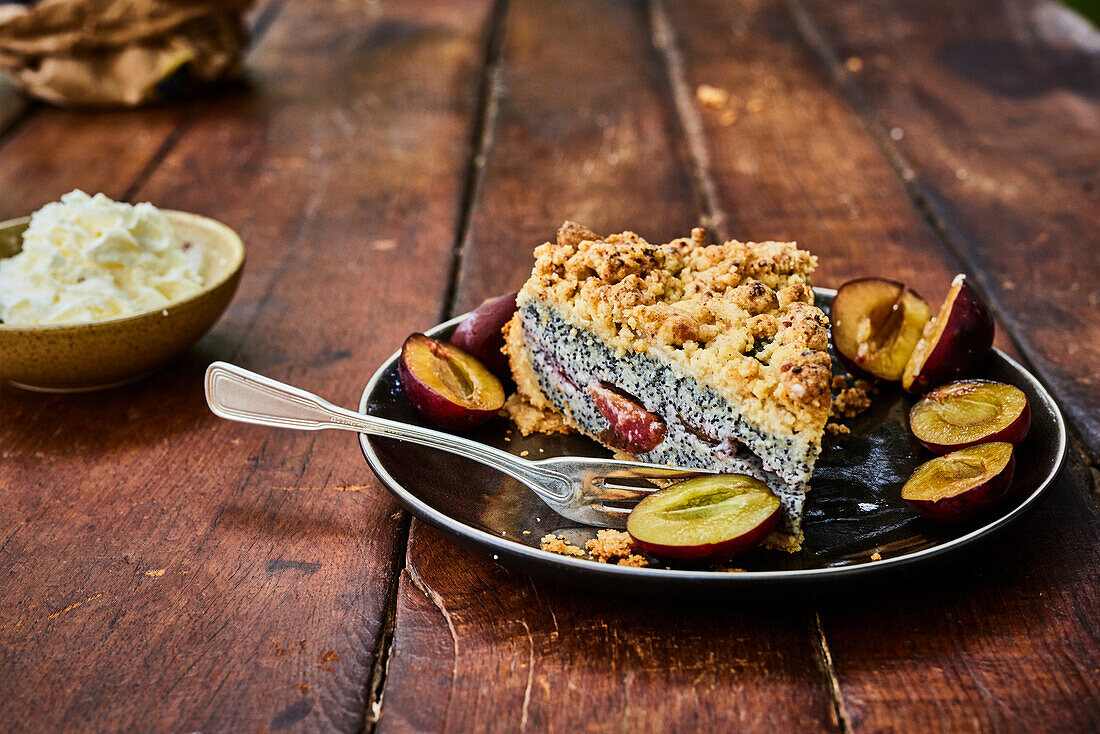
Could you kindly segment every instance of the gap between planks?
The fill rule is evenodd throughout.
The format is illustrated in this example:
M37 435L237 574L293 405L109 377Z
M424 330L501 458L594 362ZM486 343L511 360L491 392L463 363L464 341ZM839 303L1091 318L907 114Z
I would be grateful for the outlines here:
M408 544L411 532L411 516L401 509L400 513L400 526L395 544L390 568L391 574L383 620L374 648L373 663L365 688L364 700L365 704L363 734L370 734L374 732L380 719L382 703L396 626L396 613L399 600L399 591L401 574L407 564Z
M150 158L123 195L122 200L129 202L137 194L196 121L210 108L213 96L219 93L225 93L227 85L240 82L229 81L222 83L209 94L188 107L183 117ZM249 48L254 47L281 13L284 6L284 0L273 0L256 12L249 20Z
M483 69L477 93L477 101L470 133L470 156L464 178L460 215L452 247L452 258L448 283L443 302L441 320L452 317L473 209L481 184L486 156L492 145L501 93L499 81L503 43L507 25L508 0L494 0L483 52Z
M491 147L501 92L499 82L503 42L507 24L508 0L494 0L483 48L482 73L477 92L477 100L470 131L470 154L463 182L462 200L452 248L452 258L447 287L441 308L441 321L452 315L472 212L481 183L486 154ZM374 662L365 689L365 704L363 734L373 734L380 720L395 632L401 574L408 568L408 546L411 533L411 516L401 509L402 522L391 566L391 574L383 623L374 647ZM420 583L419 576L409 569L414 584L430 598L429 590ZM454 631L448 617L447 623L454 638Z
M664 0L651 0L648 4L652 44L658 53L666 73L667 90L671 97L680 132L686 148L686 161L695 192L696 202L702 226L723 240L728 237L726 216L718 204L717 188L710 170L710 159L702 122L694 103L694 96L686 79L683 59L676 42L675 35L664 5Z

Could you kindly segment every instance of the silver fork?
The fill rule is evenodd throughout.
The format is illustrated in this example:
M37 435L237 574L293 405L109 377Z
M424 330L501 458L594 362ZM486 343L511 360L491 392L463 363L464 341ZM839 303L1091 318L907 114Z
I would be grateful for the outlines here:
M512 477L531 489L555 512L575 522L606 527L624 527L632 506L659 487L632 486L608 481L616 479L666 480L691 478L711 473L706 471L620 460L579 457L556 457L535 461L523 459L496 448L455 435L346 410L308 392L224 362L214 362L206 369L205 388L208 405L217 416L230 420L268 426L306 430L340 429L412 442L460 455L492 467Z

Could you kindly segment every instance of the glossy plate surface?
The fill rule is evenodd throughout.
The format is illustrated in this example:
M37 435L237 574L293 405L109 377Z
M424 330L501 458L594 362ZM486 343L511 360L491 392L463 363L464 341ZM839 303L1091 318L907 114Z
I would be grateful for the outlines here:
M561 534L580 547L597 531L560 518L520 483L469 460L409 443L366 436L359 437L368 465L413 515L461 543L510 566L565 581L618 589L681 588L734 593L749 586L816 586L873 574L887 574L940 560L1020 518L1055 481L1067 450L1063 418L1048 393L1026 369L996 349L975 376L1014 384L1026 393L1034 416L1030 433L1018 450L1016 473L1007 497L980 524L959 527L939 526L916 515L900 498L901 487L917 465L931 458L907 430L907 414L914 400L897 386L883 386L866 413L848 422L852 434L836 437L826 434L823 452L816 466L805 508L803 550L796 554L758 549L733 561L742 573L664 567L630 568L552 554L539 549L539 539L547 533ZM521 436L508 421L498 418L465 436L532 459L561 455L609 456L601 446L579 436ZM431 426L407 401L397 379L396 353L374 374L362 395L359 411L399 421ZM427 332L445 339L463 317L458 317ZM827 310L834 292L817 288L818 303Z

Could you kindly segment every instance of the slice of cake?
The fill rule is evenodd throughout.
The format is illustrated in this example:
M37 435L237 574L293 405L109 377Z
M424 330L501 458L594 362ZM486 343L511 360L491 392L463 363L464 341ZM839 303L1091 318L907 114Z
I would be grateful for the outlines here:
M535 407L560 412L568 424L615 451L643 461L752 475L766 482L782 501L789 548L798 548L803 502L829 413L831 369L827 350L827 317L815 305L808 279L817 259L791 242L705 244L705 230L663 245L652 245L631 231L602 238L583 226L566 222L555 241L536 248L534 271L518 295L518 311L505 329L507 354L519 392Z

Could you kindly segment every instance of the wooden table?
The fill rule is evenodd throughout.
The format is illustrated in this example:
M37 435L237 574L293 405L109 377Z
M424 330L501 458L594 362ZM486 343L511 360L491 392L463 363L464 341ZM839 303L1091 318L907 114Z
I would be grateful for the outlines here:
M1100 728L1100 376L1100 68L1094 39L1055 4L1030 0L925 0L656 0L651 4L600 0L447 0L365 3L274 1L256 11L246 83L190 103L130 112L70 112L29 104L7 89L0 92L0 219L24 215L74 187L214 216L238 230L249 248L245 277L227 315L190 353L157 375L130 387L86 395L46 396L0 387L0 730L371 731L1094 731ZM999 344L1028 363L1056 395L1074 431L1066 472L1038 511L1000 538L925 577L842 595L701 603L594 598L528 578L459 548L404 514L366 468L352 436L269 430L216 420L205 407L200 378L210 360L226 359L354 406L368 376L405 336L521 284L534 248L569 217L606 232L629 228L662 242L703 221L720 237L795 239L820 256L819 286L869 274L900 278L937 302L958 270L972 273L1001 320Z

